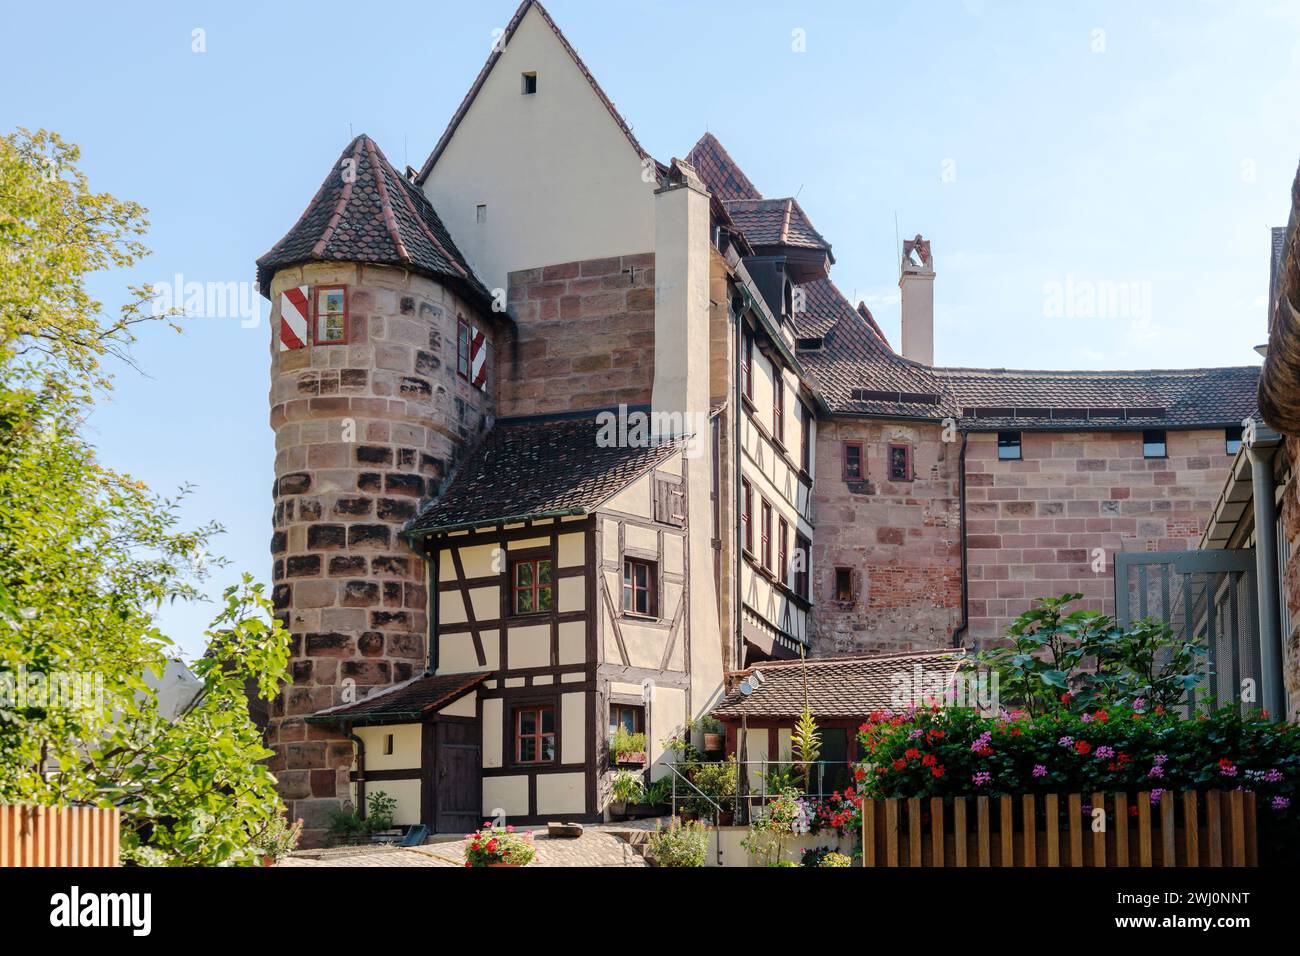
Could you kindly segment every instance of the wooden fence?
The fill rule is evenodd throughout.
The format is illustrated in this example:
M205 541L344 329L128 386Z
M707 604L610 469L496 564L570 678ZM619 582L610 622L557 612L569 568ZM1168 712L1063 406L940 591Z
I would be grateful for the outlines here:
M56 807L21 805L0 805L0 867L20 867L119 866L119 814L117 810L86 807Z
M963 798L896 798L865 802L863 816L863 865L890 867L1037 867L1130 866L1195 867L1258 866L1255 794L1242 791L1210 791L1203 794L1165 792L1154 806L1147 791L1131 799L1125 794L1092 794L1088 806L1105 808L1104 825L1095 825L1080 793Z

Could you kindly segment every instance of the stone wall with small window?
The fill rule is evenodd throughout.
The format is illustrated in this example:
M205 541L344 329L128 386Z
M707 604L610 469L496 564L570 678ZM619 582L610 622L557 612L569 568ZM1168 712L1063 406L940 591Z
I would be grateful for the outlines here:
M1115 552L1195 549L1222 488L1230 461L1228 441L1239 439L1239 429L1167 430L1142 431L1032 432L971 433L966 454L967 542L970 623L968 644L985 645L1001 639L1008 624L1038 597L1075 592L1084 594L1083 606L1114 614L1113 564ZM1011 436L1018 437L1018 456L1011 453Z
M958 458L961 439L945 444L939 425L836 419L819 422L816 448L818 477L813 487L812 631L814 656L925 649L947 645L960 620L960 544Z

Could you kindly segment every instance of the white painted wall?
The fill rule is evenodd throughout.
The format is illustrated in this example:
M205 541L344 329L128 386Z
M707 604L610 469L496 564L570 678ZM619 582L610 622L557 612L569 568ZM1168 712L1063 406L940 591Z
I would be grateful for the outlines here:
M541 15L529 9L425 183L424 190L465 256L489 288L505 288L508 272L558 263L646 252L653 247L653 176L643 181L641 158ZM538 74L538 92L523 96L520 77L525 71ZM477 223L476 206L486 204L486 223Z

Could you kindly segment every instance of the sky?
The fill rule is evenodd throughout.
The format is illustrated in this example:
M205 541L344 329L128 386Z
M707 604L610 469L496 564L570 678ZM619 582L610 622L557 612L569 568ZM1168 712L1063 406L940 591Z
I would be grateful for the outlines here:
M936 273L936 363L943 365L1028 368L1150 368L1258 364L1253 347L1265 340L1270 227L1285 225L1300 144L1300 2L994 2L766 2L551 0L545 5L644 145L660 161L685 155L705 129L717 136L765 196L795 195L834 250L833 279L853 301L864 300L897 346L899 241L920 232L932 241ZM246 303L255 260L291 227L352 135L368 132L395 165L422 164L515 8L512 0L464 2L68 3L5 3L0 41L0 131L45 127L80 145L91 186L149 207L151 256L135 269L96 275L91 288L111 313L125 300L128 282L244 283ZM206 584L213 596L245 570L269 581L274 440L268 422L267 305L245 310L186 321L184 334L146 328L132 353L144 374L120 368L114 392L91 419L91 435L104 461L167 494L192 483L182 514L191 526L216 518L227 528L214 549L232 562ZM190 656L198 653L213 604L164 608L161 623Z

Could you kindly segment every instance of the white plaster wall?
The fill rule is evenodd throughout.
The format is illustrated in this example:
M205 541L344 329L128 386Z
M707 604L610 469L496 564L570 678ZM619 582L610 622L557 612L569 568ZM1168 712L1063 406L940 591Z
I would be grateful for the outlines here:
M653 247L653 174L644 182L640 157L543 18L533 8L524 17L423 187L459 247L489 288L505 288L508 272L558 263L637 253ZM532 95L521 94L521 73L537 72L538 92ZM476 206L487 205L487 222L477 223Z

